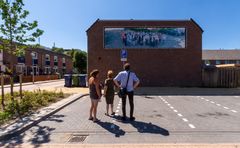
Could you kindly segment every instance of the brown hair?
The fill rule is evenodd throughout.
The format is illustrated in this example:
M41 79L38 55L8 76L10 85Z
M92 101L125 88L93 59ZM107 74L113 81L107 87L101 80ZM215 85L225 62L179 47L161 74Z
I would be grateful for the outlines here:
M124 70L129 71L130 69L130 65L131 64L127 63L125 64L124 65Z
M109 70L107 74L108 79L109 78L112 78L113 76L113 71L111 70Z
M90 77L92 77L96 78L97 74L99 74L99 70L98 69L95 69L90 73Z

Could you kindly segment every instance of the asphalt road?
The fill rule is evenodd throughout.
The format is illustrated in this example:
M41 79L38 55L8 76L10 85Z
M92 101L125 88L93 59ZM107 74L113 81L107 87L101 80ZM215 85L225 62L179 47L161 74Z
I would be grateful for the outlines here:
M117 115L113 117L104 116L105 110L105 101L104 99L100 102L98 110L98 117L101 121L97 123L88 120L90 101L89 97L82 98L60 111L44 121L33 127L24 133L8 141L3 142L7 145L10 143L26 143L31 144L54 143L62 144L71 143L89 143L93 144L110 143L183 143L239 143L240 135L240 96L169 96L135 96L135 114L136 120L123 122L120 120L121 110L121 101L116 95L115 100L115 110ZM129 108L128 103L126 108Z
M29 84L27 85L23 84L22 89L26 91L31 91L39 89L46 89L50 87L51 88L57 88L62 87L64 86L64 82L63 80L60 80L56 81L52 81L41 83L36 82L35 84ZM4 91L5 93L9 93L10 92L10 88L9 86L5 86ZM15 85L17 86L14 86L14 91L18 92L20 89L19 85ZM0 94L2 94L2 93L0 90ZM1 90L1 87L0 89Z

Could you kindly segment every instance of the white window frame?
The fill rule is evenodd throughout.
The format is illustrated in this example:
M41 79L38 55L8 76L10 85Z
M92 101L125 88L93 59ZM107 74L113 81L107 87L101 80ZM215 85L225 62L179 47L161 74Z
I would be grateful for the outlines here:
M54 62L58 62L58 56L54 56Z
M45 56L45 61L50 61L50 56L51 55L47 54ZM47 58L48 56L48 60Z
M21 73L26 74L26 68L25 64L17 64L16 67L16 71L17 73Z
M44 74L50 74L51 74L51 68L52 67L48 66L44 68ZM48 69L48 73L47 73L47 69Z
M37 52L33 52L31 53L32 59L38 59L38 53ZM34 55L35 56L32 55L33 53Z
M66 64L66 60L63 56L62 61L62 63Z

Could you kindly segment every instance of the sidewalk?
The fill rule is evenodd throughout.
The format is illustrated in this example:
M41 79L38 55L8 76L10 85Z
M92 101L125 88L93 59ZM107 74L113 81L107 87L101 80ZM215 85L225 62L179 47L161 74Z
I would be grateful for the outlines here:
M80 93L69 96L70 97L66 98L61 100L46 107L40 109L34 113L21 119L19 119L16 121L8 125L6 125L2 127L0 127L0 141L9 139L10 138L25 131L33 126L37 124L43 120L57 112L70 104L87 95L89 94ZM0 144L1 146L1 142Z
M58 80L54 80L40 81L34 82L34 84L41 84L46 83L57 82L64 81L64 79L56 79ZM30 85L34 85L33 84L32 82L28 82L26 83L22 83L22 86ZM14 86L15 87L20 86L20 84L19 83L15 83ZM8 85L4 85L4 88L10 88L10 87L9 83Z

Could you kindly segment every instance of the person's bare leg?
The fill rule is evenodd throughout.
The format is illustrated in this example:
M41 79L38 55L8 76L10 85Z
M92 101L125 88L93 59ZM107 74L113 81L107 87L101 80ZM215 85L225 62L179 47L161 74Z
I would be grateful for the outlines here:
M109 104L107 104L106 107L106 115L109 115Z
M90 120L93 119L92 113L93 113L94 104L92 100L91 102L90 113L89 118Z
M96 121L97 119L97 110L98 102L96 102L98 101L94 102L94 106L93 113L94 117L93 115L93 121Z
M114 113L113 108L113 104L111 104L111 113L113 114Z

